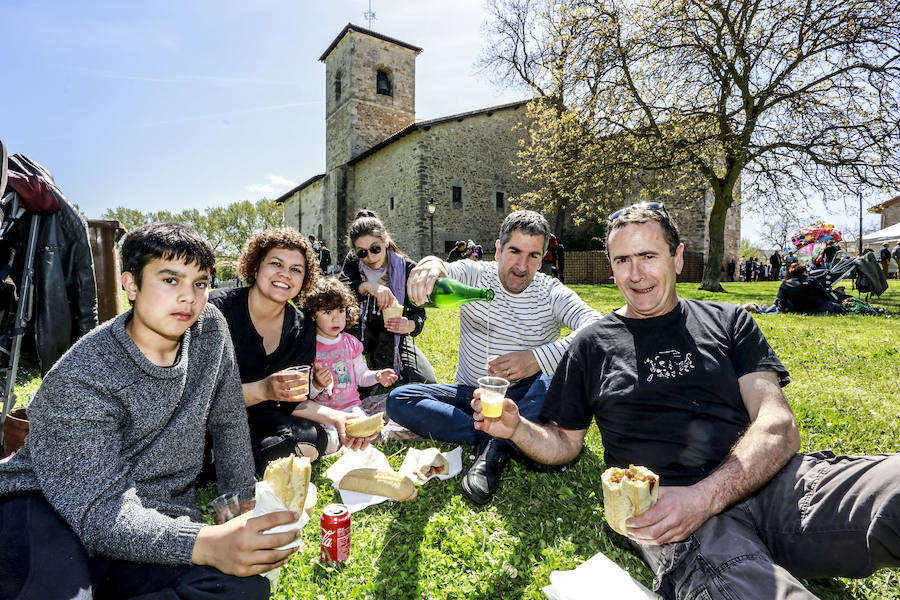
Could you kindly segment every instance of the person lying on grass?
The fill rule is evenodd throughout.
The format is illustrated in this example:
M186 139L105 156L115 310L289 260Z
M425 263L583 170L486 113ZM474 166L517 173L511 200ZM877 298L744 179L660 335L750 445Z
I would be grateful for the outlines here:
M537 419L550 377L572 338L559 338L563 325L574 330L600 318L599 314L559 281L538 271L547 248L551 229L544 217L534 211L515 211L505 218L496 243L496 262L462 260L447 264L436 257L424 257L411 272L407 284L409 296L415 304L424 304L438 277L449 277L470 286L495 290L491 303L472 302L460 307L459 366L455 375L456 385L409 385L392 390L387 401L387 414L397 422L422 436L453 443L476 444L476 458L461 480L463 491L469 499L478 504L488 503L499 487L501 473L515 449L508 441L493 439L474 429L470 402L479 378L488 375L505 378L511 382L507 395L517 401L523 416Z
M684 263L677 227L661 203L630 206L609 216L607 250L625 305L578 333L556 371L541 412L545 425L520 417L515 403L506 398L500 418L484 419L478 394L472 403L478 430L510 440L533 459L548 464L564 464L577 457L592 418L598 423L608 467L646 466L660 476L658 503L627 523L628 538L655 574L654 589L667 598L813 598L798 579L831 576L866 577L880 567L900 565L900 453L851 457L825 452L798 455L800 440L794 416L781 391L789 375L751 317L737 305L680 299L674 285Z
M111 598L260 599L269 597L269 581L258 574L282 565L294 551L273 549L295 540L299 531L263 535L270 527L295 521L300 516L287 510L250 519L251 512L219 526L204 526L194 502L194 481L202 466L205 434L210 431L215 452L219 492L234 491L255 483L246 414L228 328L220 312L206 301L215 258L209 243L191 228L173 222L141 226L127 235L122 244L122 283L133 308L84 335L48 372L29 407L30 433L23 448L0 466L0 597L26 600Z

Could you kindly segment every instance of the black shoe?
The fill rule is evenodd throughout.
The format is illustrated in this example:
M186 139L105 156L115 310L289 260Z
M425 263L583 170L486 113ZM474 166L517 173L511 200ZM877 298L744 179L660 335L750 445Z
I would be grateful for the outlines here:
M498 489L502 472L510 459L507 441L494 438L489 438L476 446L476 458L462 478L461 483L465 495L474 503L482 505L489 502Z

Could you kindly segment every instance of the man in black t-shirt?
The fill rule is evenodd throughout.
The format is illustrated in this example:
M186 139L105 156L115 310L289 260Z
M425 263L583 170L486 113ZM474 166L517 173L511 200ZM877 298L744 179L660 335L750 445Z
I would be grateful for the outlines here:
M515 403L507 400L500 418L484 419L477 391L473 403L477 429L511 440L533 459L548 464L564 464L577 457L592 419L602 434L606 466L646 465L660 476L659 500L653 508L627 521L629 539L655 574L654 588L667 598L769 598L810 597L797 577L865 577L879 567L900 565L900 543L896 528L900 518L900 454L845 458L826 452L800 455L797 424L780 388L788 382L786 370L751 317L736 305L678 299L674 283L685 262L677 228L662 204L650 203L625 208L611 215L607 231L607 249L617 285L627 304L579 332L554 374L542 411L543 426L519 417Z

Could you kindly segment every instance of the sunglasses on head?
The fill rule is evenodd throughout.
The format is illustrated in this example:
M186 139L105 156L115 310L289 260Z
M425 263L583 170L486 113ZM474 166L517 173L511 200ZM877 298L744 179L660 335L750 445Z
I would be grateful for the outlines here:
M610 223L620 216L627 210L634 208L642 208L663 213L668 220L669 214L663 202L646 202L630 205L632 206L625 207L615 211L609 215L608 220Z
M383 248L381 245L375 244L368 249L362 248L356 250L356 254L359 259L363 259L367 257L369 253L375 255L380 254Z

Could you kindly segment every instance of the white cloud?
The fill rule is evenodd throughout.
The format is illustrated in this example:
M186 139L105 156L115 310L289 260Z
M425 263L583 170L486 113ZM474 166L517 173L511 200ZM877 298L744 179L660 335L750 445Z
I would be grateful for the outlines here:
M282 176L278 175L268 175L269 183L275 186L292 187L296 186L296 183Z
M247 189L252 192L257 192L265 194L270 194L274 192L278 189L282 190L293 187L297 184L295 182L281 175L276 175L270 174L265 177L268 179L268 183L264 184L256 184L248 185Z

